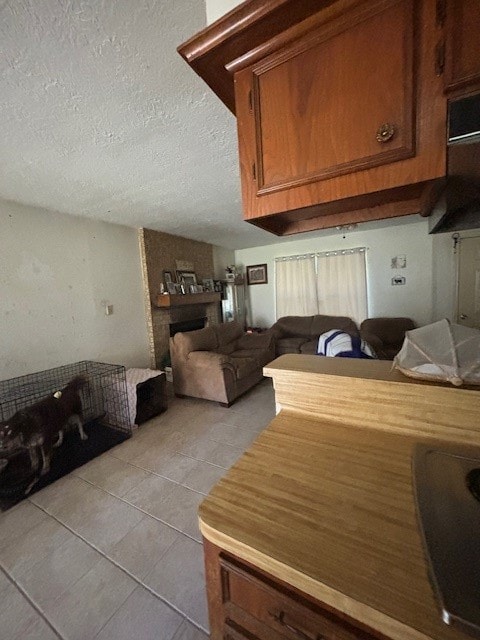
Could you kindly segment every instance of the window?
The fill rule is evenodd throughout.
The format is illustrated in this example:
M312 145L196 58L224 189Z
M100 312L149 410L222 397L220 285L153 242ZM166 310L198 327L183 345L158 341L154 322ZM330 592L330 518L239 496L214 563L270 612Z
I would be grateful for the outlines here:
M314 255L303 255L277 259L275 265L276 301L276 308L277 318L290 315L313 315L318 313L318 305Z
M276 290L276 314L277 318L287 315L313 315L318 314L348 316L358 323L367 317L367 292L365 248L359 248L277 258L275 262L276 268L275 276Z

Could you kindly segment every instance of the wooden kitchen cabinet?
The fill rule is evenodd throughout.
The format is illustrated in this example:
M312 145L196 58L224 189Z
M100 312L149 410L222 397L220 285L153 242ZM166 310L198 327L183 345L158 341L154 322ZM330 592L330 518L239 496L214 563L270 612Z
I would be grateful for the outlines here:
M480 90L480 2L476 0L443 0L446 24L445 75L445 87L448 92L453 92L457 95L461 93L467 93Z
M386 640L385 636L366 627L360 623L309 598L291 587L224 552L207 540L204 540L211 633L211 640Z
M443 42L443 25L438 21L436 0L338 0L334 2L303 0L272 0L268 3L249 0L178 50L236 114L237 119L244 219L276 234L283 235L339 225L417 213L428 214L446 170L446 101L438 68L438 48ZM232 108L229 81L234 83L235 101Z

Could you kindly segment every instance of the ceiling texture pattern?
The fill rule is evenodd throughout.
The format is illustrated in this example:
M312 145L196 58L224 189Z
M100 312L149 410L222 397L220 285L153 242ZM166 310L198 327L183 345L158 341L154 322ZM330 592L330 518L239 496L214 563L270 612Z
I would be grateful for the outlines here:
M205 6L203 0L0 0L0 115L2 126L2 143L0 147L0 199L131 226L151 228L232 248L262 245L279 239L242 221L235 118L178 55L175 47L205 26Z

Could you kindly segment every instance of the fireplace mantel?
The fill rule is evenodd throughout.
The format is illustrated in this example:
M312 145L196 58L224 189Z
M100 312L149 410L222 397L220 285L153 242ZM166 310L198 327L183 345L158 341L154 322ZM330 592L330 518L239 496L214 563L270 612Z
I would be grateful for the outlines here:
M162 308L167 308L203 304L218 303L221 299L221 294L217 292L201 292L203 293L187 294L172 294L174 295L166 294L158 295L155 302L155 306Z

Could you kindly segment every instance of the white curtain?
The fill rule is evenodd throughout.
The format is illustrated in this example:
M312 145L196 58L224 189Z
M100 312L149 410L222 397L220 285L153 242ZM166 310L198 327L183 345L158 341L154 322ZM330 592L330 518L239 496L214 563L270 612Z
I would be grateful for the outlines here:
M329 315L336 315L350 317L359 324L367 317L367 293L365 249L354 249L350 250L317 254L317 279L318 313Z
M314 315L318 313L318 306L314 255L276 259L275 266L276 298L276 318L291 315L303 316Z

